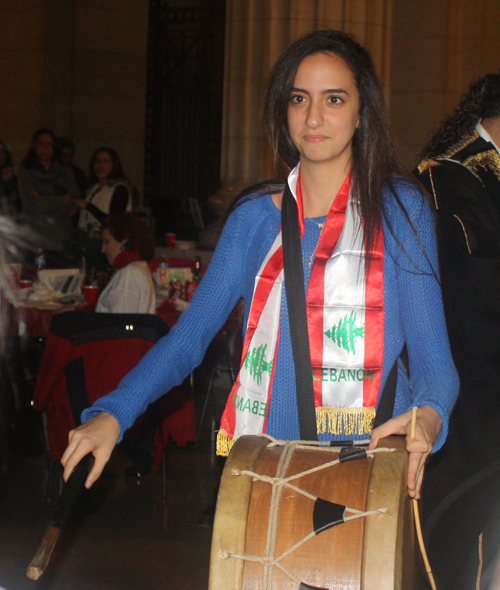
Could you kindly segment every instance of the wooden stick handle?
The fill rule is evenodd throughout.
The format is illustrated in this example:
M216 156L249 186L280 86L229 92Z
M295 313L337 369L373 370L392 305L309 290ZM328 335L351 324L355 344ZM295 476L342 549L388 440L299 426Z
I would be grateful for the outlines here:
M418 407L414 406L412 409L411 428L410 436L414 439L415 438L416 430L416 424L418 411Z
M29 579L34 580L38 580L43 573L48 563L60 533L60 528L49 526L46 531L38 549L33 559L29 565L26 574Z
M91 452L82 459L74 469L64 486L55 508L52 513L50 521L41 543L33 559L27 569L27 576L29 579L36 580L42 575L48 563L60 533L61 529L72 509L77 499L79 494L84 488L84 484L89 473L94 463L94 458Z

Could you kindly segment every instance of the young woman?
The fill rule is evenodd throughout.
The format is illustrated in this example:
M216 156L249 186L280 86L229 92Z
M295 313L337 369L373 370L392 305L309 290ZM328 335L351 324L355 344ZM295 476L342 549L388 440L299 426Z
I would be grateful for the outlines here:
M368 53L345 33L319 30L304 37L287 48L274 68L266 95L265 120L276 155L292 170L287 183L270 183L239 200L229 217L211 263L189 307L175 327L113 391L83 414L87 422L73 433L62 460L66 478L80 458L91 449L97 459L86 483L89 488L100 474L118 438L151 401L180 382L202 360L205 349L241 296L245 301L244 323L246 330L242 365L223 417L218 444L228 448L239 434L266 432L279 439L300 439L295 380L281 242L281 210L284 194L296 196L300 219L302 264L307 295L307 322L320 438L365 438L391 368L398 372L394 418L373 431L371 445L392 433L406 434L410 460L408 479L409 494L418 498L424 460L446 437L447 422L459 385L449 351L438 280L433 218L426 198L402 172L394 154L379 85ZM419 406L416 437L409 437L411 406ZM408 351L408 370L399 360L405 344Z
M146 261L151 259L154 254L154 244L150 230L142 221L130 213L121 213L107 217L103 225L102 234L102 251L116 271L110 282L100 295L96 307L96 312L115 313L144 313L155 314L155 291L150 270Z
M89 167L89 182L90 188L85 199L77 199L76 206L81 210L77 226L86 230L100 227L109 214L115 214L132 210L132 187L126 179L119 156L113 148L101 147L95 150L92 156Z

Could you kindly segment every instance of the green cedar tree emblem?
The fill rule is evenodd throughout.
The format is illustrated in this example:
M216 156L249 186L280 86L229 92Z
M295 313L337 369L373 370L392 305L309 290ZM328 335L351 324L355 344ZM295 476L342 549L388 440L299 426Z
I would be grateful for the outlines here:
M356 315L353 310L348 318L347 314L343 319L340 319L337 325L334 325L324 333L330 339L337 344L339 348L343 348L348 353L356 354L355 344L358 337L364 339L365 325L358 327L355 325Z
M249 350L245 358L244 365L259 386L262 380L262 373L267 372L271 375L273 361L266 362L265 355L267 344L262 344L257 348L255 348L251 351Z

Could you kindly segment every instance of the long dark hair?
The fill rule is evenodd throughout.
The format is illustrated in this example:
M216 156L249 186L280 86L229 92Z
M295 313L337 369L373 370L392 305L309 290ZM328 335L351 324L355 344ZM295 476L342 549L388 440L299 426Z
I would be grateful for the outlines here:
M150 260L154 255L154 240L150 228L140 219L131 213L127 212L110 215L106 218L102 226L102 230L107 229L113 237L119 242L127 240L123 247L127 251L131 251L138 252L143 260Z
M102 152L107 152L113 162L113 167L108 177L107 181L112 181L126 178L123 169L121 161L116 150L109 147L99 147L93 152L89 166L89 178L91 185L96 184L98 180L94 170L94 162L97 155Z
M56 136L52 130L48 128L44 127L37 130L33 135L31 139L31 144L29 149L26 155L22 161L20 166L26 167L30 167L35 159L37 158L35 145L38 139L43 135L50 135L53 141L53 150L52 163L57 159L58 153L56 138Z
M453 114L442 122L435 133L422 150L422 159L431 159L441 155L462 139L473 132L476 124L483 119L500 117L500 74L488 74L481 77L471 84L467 92L463 95L457 108Z
M306 56L321 53L335 55L342 59L353 74L359 94L360 107L359 124L355 131L352 142L352 188L358 199L362 218L366 252L369 253L373 245L376 230L380 226L383 213L383 190L386 186L393 192L396 202L401 203L393 186L394 178L400 176L410 180L396 156L380 85L369 53L347 33L333 30L322 30L312 32L294 42L283 52L271 72L265 96L264 122L275 155L290 169L297 165L300 155L291 138L288 130L287 113L290 95L299 65ZM273 181L251 188L261 194L268 192L280 192L285 184Z

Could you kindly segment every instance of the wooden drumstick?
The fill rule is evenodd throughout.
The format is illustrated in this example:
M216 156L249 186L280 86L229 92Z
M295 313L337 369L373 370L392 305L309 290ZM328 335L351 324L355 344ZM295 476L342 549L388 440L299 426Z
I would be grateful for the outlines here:
M38 580L43 573L48 563L59 536L61 529L72 510L80 493L84 488L84 484L91 469L94 463L94 456L90 452L77 464L64 486L55 508L52 513L48 528L33 559L27 569L27 578L34 580Z
M433 590L437 590L431 567L428 558L425 547L421 526L419 512L418 501L414 497L412 500L417 536L425 568L428 575L429 581ZM410 435L413 440L416 434L416 424L418 411L418 407L414 406L412 409L412 413Z

